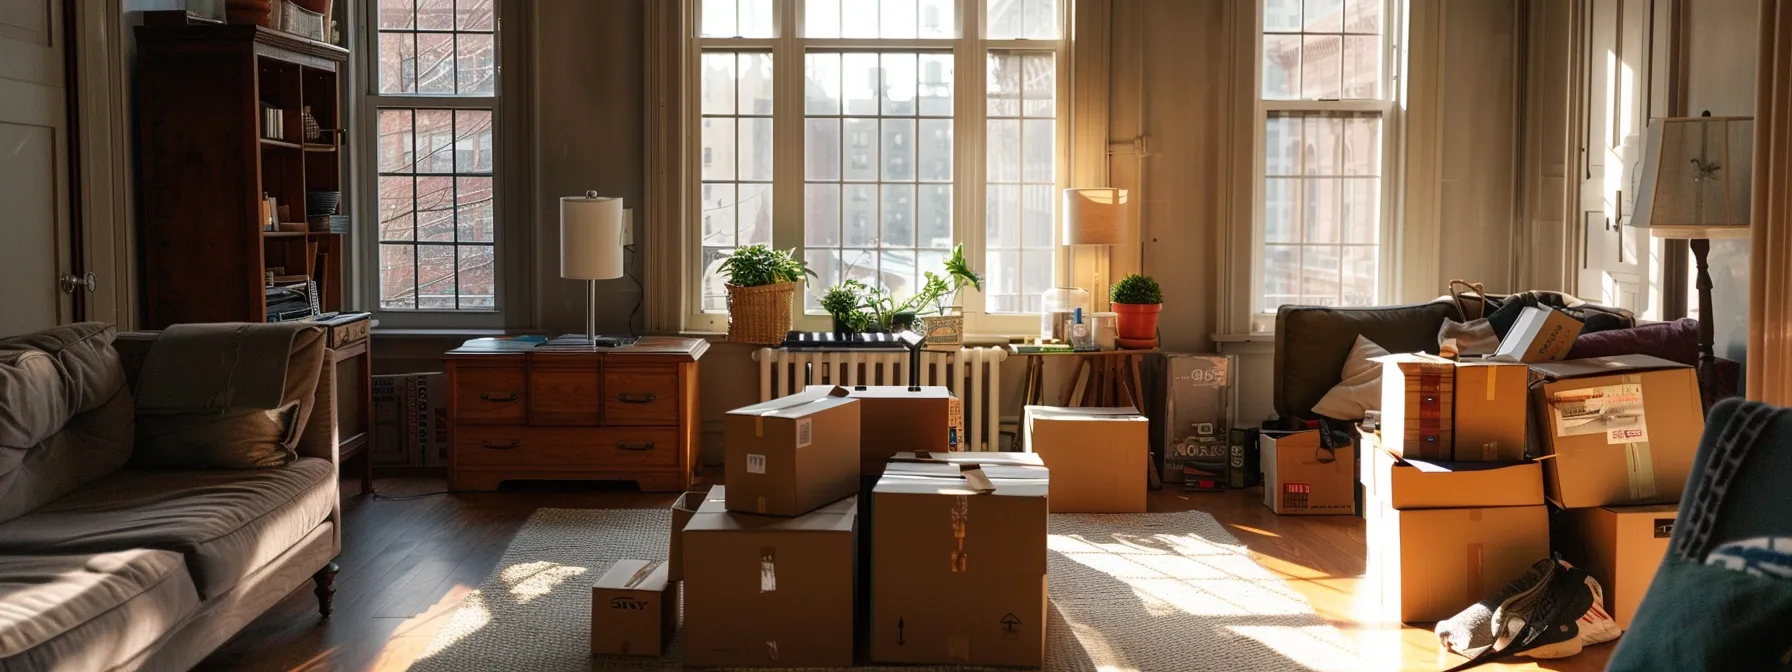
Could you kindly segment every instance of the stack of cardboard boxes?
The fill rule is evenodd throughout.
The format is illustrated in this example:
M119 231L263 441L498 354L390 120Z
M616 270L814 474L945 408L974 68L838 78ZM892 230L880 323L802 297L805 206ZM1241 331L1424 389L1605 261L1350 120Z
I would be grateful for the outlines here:
M621 563L594 586L593 652L656 655L670 632L644 626L649 617L630 607L634 602L676 604L682 580L685 664L692 667L849 667L862 658L884 663L1038 666L1043 662L1048 471L1035 455L953 452L955 398L943 388L843 388L816 385L799 394L731 411L725 422L726 485L682 496L674 506L666 571ZM631 632L666 633L655 643ZM619 604L633 621L619 618L611 604Z
M1402 354L1384 357L1382 423L1379 433L1364 432L1360 471L1371 575L1379 581L1382 605L1403 621L1439 621L1490 595L1553 550L1590 573L1603 586L1607 611L1626 627L1665 551L1675 512L1703 427L1703 410L1692 368L1642 355L1561 361L1579 326L1557 312L1531 308L1500 347L1506 361L1456 361L1428 355ZM1267 480L1272 439L1264 439Z

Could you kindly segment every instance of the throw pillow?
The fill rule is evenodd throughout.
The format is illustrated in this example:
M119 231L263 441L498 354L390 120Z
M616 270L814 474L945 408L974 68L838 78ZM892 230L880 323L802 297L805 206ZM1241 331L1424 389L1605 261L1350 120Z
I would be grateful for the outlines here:
M1379 410L1381 395L1382 364L1370 359L1391 354L1379 345L1359 334L1345 362L1340 383L1329 391L1312 409L1315 414L1339 420L1361 420L1369 410Z
M1628 329L1620 329L1582 334L1576 338L1567 356L1571 359L1637 354L1648 355L1687 365L1696 365L1698 357L1698 319L1682 318L1672 322L1646 324Z
M296 446L308 420L316 394L319 374L327 359L324 330L314 327L294 328L290 325L266 325L267 330L287 330L291 339L265 350L243 345L238 357L284 363L284 366L264 370L283 371L283 375L261 383L279 385L278 400L264 406L171 412L152 405L158 396L147 390L144 378L138 381L137 448L131 459L137 467L160 468L204 467L240 469L282 467L297 459ZM159 353L152 347L143 376L148 377ZM190 382L194 385L216 385L216 381ZM158 341L168 339L173 330L161 334ZM177 353L190 354L191 346Z
M1459 356L1493 355L1497 350L1500 340L1489 320L1482 318L1464 323L1446 319L1440 327L1439 346L1447 339L1455 339Z

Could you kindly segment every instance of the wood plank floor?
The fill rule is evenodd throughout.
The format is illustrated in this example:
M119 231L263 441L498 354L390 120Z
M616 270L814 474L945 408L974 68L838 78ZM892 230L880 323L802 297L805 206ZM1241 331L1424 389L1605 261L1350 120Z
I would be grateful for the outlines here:
M344 498L345 534L334 617L320 623L309 586L287 597L203 662L198 669L264 671L313 670L406 670L465 596L490 573L523 521L537 508L632 508L668 506L675 496L580 485L550 486L500 493L434 494L446 485L440 478L379 479L375 490L392 499ZM1259 491L1191 493L1166 490L1150 494L1151 511L1201 510L1210 513L1247 547L1258 562L1280 576L1311 603L1318 614L1357 641L1372 670L1439 670L1462 660L1439 651L1431 629L1379 621L1364 579L1365 549L1362 519L1342 516L1276 516L1260 505ZM1569 659L1489 666L1480 669L1586 671L1602 670L1612 645L1601 645ZM354 492L358 485L345 481L345 492Z

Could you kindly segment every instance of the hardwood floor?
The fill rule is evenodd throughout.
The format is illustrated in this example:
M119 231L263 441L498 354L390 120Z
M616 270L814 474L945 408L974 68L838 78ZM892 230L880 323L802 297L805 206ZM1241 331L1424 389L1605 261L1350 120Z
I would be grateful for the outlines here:
M344 498L345 534L333 617L320 624L310 586L294 592L202 663L200 670L406 670L464 597L488 575L525 519L537 508L632 508L669 506L675 496L580 485L542 486L519 492L436 494L446 486L442 479L406 478L377 480L376 491L392 499ZM1166 490L1150 494L1150 511L1202 510L1211 514L1248 548L1255 559L1307 598L1318 614L1358 642L1371 670L1440 670L1463 660L1439 651L1431 629L1376 620L1374 598L1363 578L1365 551L1362 519L1344 516L1276 516L1260 504L1260 491L1193 493ZM1570 672L1602 670L1612 647L1608 643L1569 659L1486 666L1486 670L1555 670ZM357 492L357 484L345 481L345 492Z

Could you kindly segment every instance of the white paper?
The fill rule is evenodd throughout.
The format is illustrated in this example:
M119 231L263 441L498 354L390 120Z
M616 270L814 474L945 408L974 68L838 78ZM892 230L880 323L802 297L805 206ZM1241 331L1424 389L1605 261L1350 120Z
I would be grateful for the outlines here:
M812 442L812 418L803 418L796 423L796 448L803 448L809 446Z
M1647 442L1648 438L1641 384L1621 384L1554 393L1549 403L1556 416L1557 436L1570 436L1604 434L1608 444L1614 445Z
M766 459L764 455L752 454L747 454L747 469L748 473L757 474L764 474L766 466Z

